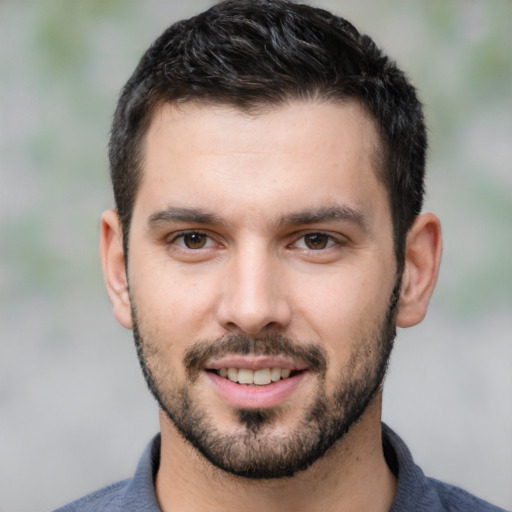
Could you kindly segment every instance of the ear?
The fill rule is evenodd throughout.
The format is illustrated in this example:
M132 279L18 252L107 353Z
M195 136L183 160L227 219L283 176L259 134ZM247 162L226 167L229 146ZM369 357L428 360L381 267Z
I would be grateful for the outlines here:
M397 317L397 327L409 327L420 323L425 316L430 298L433 292L438 276L442 251L442 233L439 219L433 213L426 213L417 217L406 238L405 263L401 286Z
M121 224L118 216L116 212L112 210L108 210L103 213L101 220L100 247L100 253L106 287L113 309L115 317L122 326L129 329L132 329L132 319L128 287L127 272L123 248L123 240Z

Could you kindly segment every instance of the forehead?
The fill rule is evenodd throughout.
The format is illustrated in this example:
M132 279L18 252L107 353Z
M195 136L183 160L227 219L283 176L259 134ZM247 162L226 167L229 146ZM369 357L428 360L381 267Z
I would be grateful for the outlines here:
M307 101L293 100L276 106L262 104L247 110L242 110L234 106L204 101L195 101L179 103L164 103L158 106L151 115L148 130L144 138L144 149L148 151L148 143L162 136L165 132L180 139L186 139L189 144L199 143L203 152L214 146L219 149L233 140L224 139L223 134L237 132L237 138L232 142L242 149L249 146L251 141L257 136L256 144L267 142L269 150L285 142L293 144L305 137L308 141L303 150L317 150L312 144L319 142L319 138L311 138L311 132L323 133L324 137L329 131L329 137L323 139L327 142L335 141L342 143L349 141L351 132L365 136L359 139L362 144L360 148L371 157L379 156L381 143L375 120L365 107L358 100L348 98L344 100L330 101ZM280 136L276 138L277 130Z
M163 208L170 206L186 207L190 206L220 208L227 212L241 210L276 214L292 212L297 203L307 202L307 207L314 208L343 204L352 207L371 206L377 194L382 201L387 194L377 178L379 140L374 122L357 102L296 102L248 113L229 106L192 103L177 105L164 104L154 114L144 140L142 179L136 199L136 210L138 204Z

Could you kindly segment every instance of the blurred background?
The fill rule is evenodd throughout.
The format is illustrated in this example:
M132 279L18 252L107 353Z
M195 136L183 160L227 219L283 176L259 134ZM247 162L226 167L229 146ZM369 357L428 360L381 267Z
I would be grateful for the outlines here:
M172 22L211 6L211 1L135 0L0 0L0 511L50 510L85 493L132 474L143 448L158 428L156 406L145 387L132 344L131 333L116 325L103 286L97 248L100 213L112 205L106 153L111 118L119 91L149 44ZM384 419L405 439L425 473L461 486L505 508L512 509L512 35L512 3L508 0L323 0L316 3L350 19L361 31L369 33L408 72L424 101L430 133L430 150L427 210L435 211L444 222L445 248L441 277L427 318L420 326L399 332L385 393Z

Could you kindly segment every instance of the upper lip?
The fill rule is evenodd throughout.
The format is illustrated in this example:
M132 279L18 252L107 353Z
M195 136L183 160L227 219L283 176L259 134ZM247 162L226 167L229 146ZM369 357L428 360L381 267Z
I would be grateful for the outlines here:
M275 368L288 369L292 371L299 371L307 369L307 365L290 359L285 357L275 356L258 356L236 355L229 355L214 359L207 362L204 369L211 370L219 370L223 368L236 368L249 369L255 371L268 368Z

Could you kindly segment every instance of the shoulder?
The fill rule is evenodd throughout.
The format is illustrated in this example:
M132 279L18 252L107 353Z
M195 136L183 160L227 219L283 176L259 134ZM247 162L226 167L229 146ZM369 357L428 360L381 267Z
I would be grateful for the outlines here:
M53 512L91 512L100 510L106 512L116 512L121 511L122 500L121 498L131 479L127 479L108 486L83 497L56 510Z
M56 510L53 512L110 512L147 511L160 512L154 489L154 478L159 465L160 443L160 436L156 435L149 444L140 459L133 477L119 482L99 490L83 497Z
M436 491L445 509L446 510L452 512L465 512L469 511L482 512L506 512L505 510L489 503L481 499L458 487L432 478L427 478Z
M475 496L460 488L433 478L426 477L421 468L414 463L411 453L401 438L383 423L382 429L384 454L389 467L397 477L398 481L397 490L391 512L505 512L505 510L495 506Z

